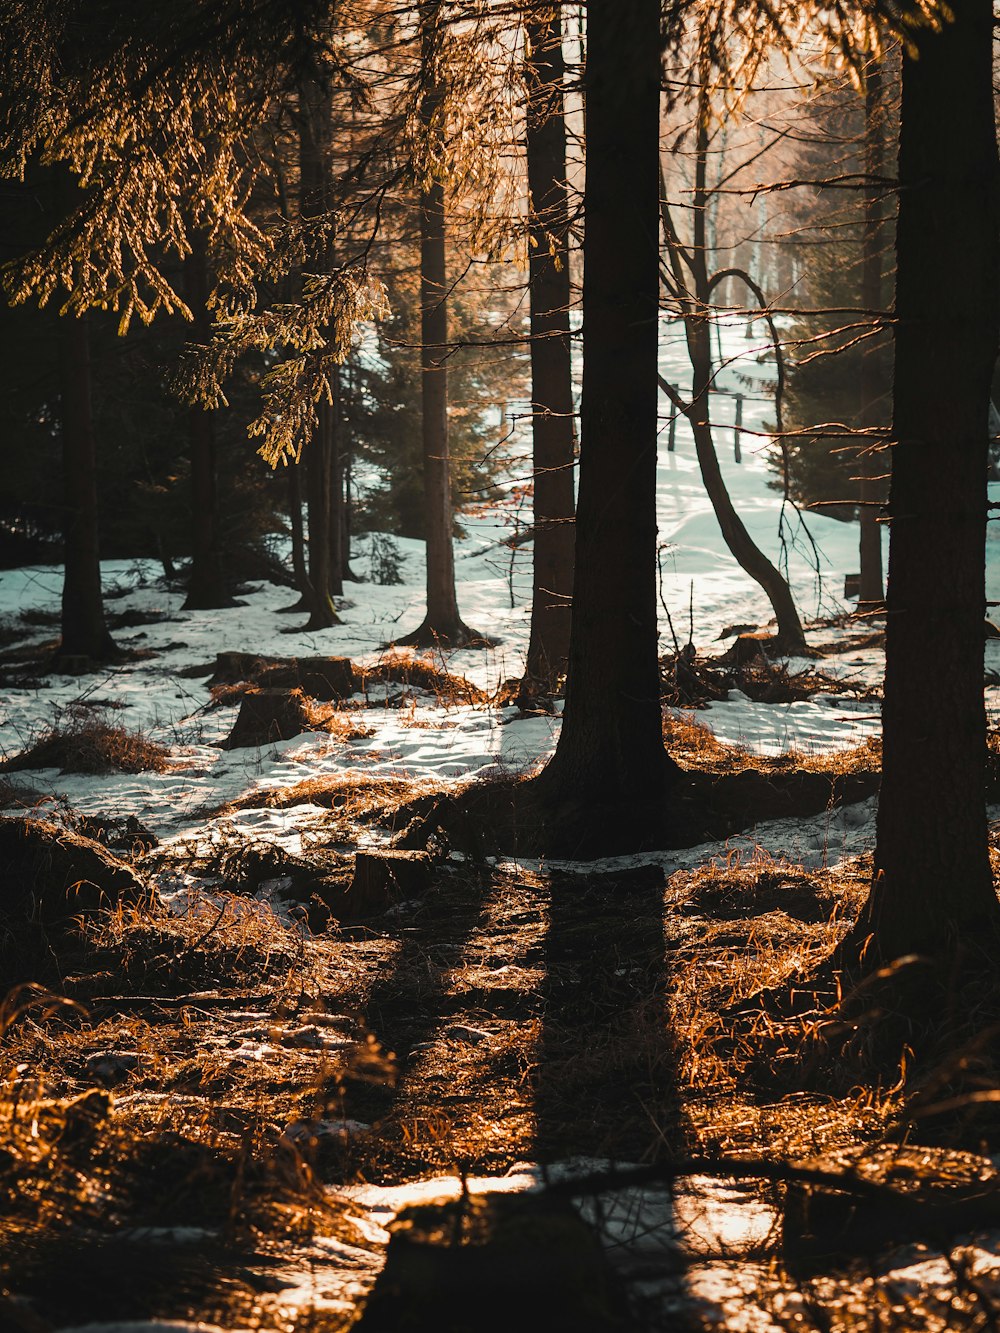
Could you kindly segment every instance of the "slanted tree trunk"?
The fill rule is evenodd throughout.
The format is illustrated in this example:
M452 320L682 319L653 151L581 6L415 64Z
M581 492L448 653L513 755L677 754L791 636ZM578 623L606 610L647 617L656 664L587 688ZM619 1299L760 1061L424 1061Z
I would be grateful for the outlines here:
M306 629L321 630L338 623L333 601L331 558L331 463L334 424L331 404L322 398L317 408L318 421L314 436L305 449L307 488L310 613ZM329 143L331 110L329 91L314 82L307 82L301 90L300 167L300 216L307 221L322 217L329 207L330 179ZM323 271L329 261L326 243L313 242L306 257L307 271Z
M872 891L859 923L846 945L847 958L873 936L867 960L889 959L916 951L940 953L957 941L986 939L1000 921L988 854L985 803L986 724L983 693L983 646L987 444L983 424L998 343L1000 184L992 88L992 5L990 0L964 0L940 33L913 29L919 58L903 53L899 171L892 477L889 504L891 531L888 576L883 768ZM944 256L947 260L946 280L935 280Z
M92 425L89 342L86 316L75 318L67 316L59 319L57 335L64 500L64 574L61 615L62 635L58 658L78 657L100 661L113 658L117 652L105 623L101 584L95 442Z
M873 56L868 64L865 103L865 156L866 160L865 215L862 248L862 306L869 311L881 311L883 298L882 255L884 229L881 179L885 168L885 110L882 93L882 74L879 57ZM860 566L859 611L882 605L884 595L881 532L878 514L880 455L873 452L869 443L859 460L859 562ZM868 341L861 359L859 416L862 428L875 428L882 424L879 401L881 376L879 364L883 348L882 333Z
M191 471L192 527L192 558L185 609L192 610L212 609L233 605L223 573L219 536L214 424L212 412L196 405L188 411ZM194 315L193 341L206 345L211 339L211 317L208 307L209 285L207 259L202 238L197 238L193 251L185 260L185 285L188 302Z
M436 177L423 185L420 200L421 271L421 345L422 429L426 566L426 614L420 626L398 643L416 646L461 645L484 640L461 621L457 600L452 533L453 518L451 494L448 425L448 302L444 183ZM425 80L420 113L423 132L432 141L444 132L439 122L444 93L435 70L441 12L441 0L424 0L421 6L423 76Z
M574 417L569 310L571 302L565 118L563 104L562 18L558 10L530 11L524 22L527 61L526 151L530 200L529 236L534 512L534 547L531 625L525 675L529 688L553 689L568 662L574 559Z
M696 137L695 186L692 198L693 216L693 244L687 256L694 291L680 295L684 326L692 373L692 390L690 403L682 407L692 429L702 479L716 515L724 541L741 568L762 588L770 603L776 619L778 643L784 652L805 652L806 646L801 623L786 579L757 546L736 511L723 478L714 443L710 413L709 391L713 382L710 305L713 281L707 267L706 216L710 198L707 182L709 109L707 88L700 88ZM663 202L665 244L674 250L674 272L681 270L676 253L679 244L676 233L669 223L665 196Z
M670 780L677 770L663 748L657 644L655 471L657 442L659 43L659 0L591 0L587 13L585 241L584 246L584 359L574 596L564 720L555 755L535 783L535 793L553 808L547 829L553 846L565 848L577 833L591 852L655 839Z

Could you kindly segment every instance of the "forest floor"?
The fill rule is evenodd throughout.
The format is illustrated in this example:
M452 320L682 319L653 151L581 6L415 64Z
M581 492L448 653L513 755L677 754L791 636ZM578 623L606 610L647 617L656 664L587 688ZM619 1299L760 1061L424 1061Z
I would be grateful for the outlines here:
M381 654L359 695L315 711L316 732L237 751L136 738L115 716L68 709L11 757L4 796L10 816L29 814L108 845L145 879L152 897L53 925L4 911L4 973L12 989L0 1018L0 1184L4 1188L1 1327L35 1333L84 1325L188 1321L230 1329L347 1329L381 1271L393 1217L412 1203L476 1192L568 1191L602 1238L622 1295L593 1325L520 1312L525 1327L932 1328L991 1327L1000 1301L1000 1236L973 1201L997 1181L990 1119L920 1112L955 1086L955 1047L970 1035L953 1015L925 1051L912 1031L873 1057L876 1011L843 1025L833 992L786 1013L752 1001L816 972L865 898L879 745L865 736L830 752L764 754L718 741L696 710L669 706L679 685L664 659L665 742L693 781L712 783L721 810L751 781L758 809L730 835L687 848L596 862L545 862L463 842L439 815L470 782L513 793L522 776L495 758L504 728L551 740L558 717L527 716L436 662ZM872 651L877 627L819 625L812 637L839 640L818 663L753 663L739 680L748 708L832 707L846 721L852 699L877 710L877 687L843 671L844 658ZM412 843L415 826L433 855L429 875L376 907L349 903L354 857ZM432 1289L433 1316L372 1327L495 1328L489 1286L463 1304L449 1278ZM462 778L444 772L434 740L459 735L450 758L485 744L473 721L492 738L493 758ZM37 639L5 648L0 673L41 672L47 644ZM242 689L220 685L197 723L232 726ZM408 731L419 737L389 771L379 766L379 740ZM956 990L952 1008L988 1028L1000 1014ZM30 698L94 685L33 675ZM204 677L165 673L156 680L211 699ZM147 672L153 659L137 659L112 673L119 692ZM696 676L716 688L726 668L701 657ZM219 767L214 804L205 802L208 749ZM980 1042L976 1087L994 1086ZM918 1216L894 1205L899 1191L928 1208ZM944 1223L934 1197L958 1200Z

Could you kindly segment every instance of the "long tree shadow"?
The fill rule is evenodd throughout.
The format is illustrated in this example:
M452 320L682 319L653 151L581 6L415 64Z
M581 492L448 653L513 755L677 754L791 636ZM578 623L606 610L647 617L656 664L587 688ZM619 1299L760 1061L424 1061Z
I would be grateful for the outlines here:
M483 890L477 870L438 868L433 886L415 913L399 931L400 947L392 965L379 972L363 1006L364 1022L386 1057L390 1056L402 1080L422 1047L436 1036L451 1006L449 993L452 970L462 965L471 938L487 912L489 895ZM388 1115L399 1098L400 1085L395 1078L381 1077L378 1058L367 1069L362 1065L348 1081L347 1108L350 1114L364 1121L379 1121Z
M674 1050L667 1015L667 967L663 917L664 877L659 865L585 877L553 873L548 931L545 942L544 1016L535 1095L538 1156L545 1163L575 1155L621 1162L644 1162L685 1155L678 1125Z
M537 1154L551 1180L578 1178L635 1163L666 1163L686 1157L689 1147L678 1102L675 1048L668 1013L668 962L664 926L664 875L660 866L646 866L608 874L552 875L549 925L545 943L544 1015L535 1093ZM603 1249L623 1283L619 1318L626 1327L658 1327L665 1300L675 1305L685 1289L685 1265L678 1253L674 1198L668 1182L645 1189L601 1189L583 1184L575 1203L600 1236ZM656 1296L640 1295L639 1275L657 1274ZM620 1326L610 1318L607 1328Z

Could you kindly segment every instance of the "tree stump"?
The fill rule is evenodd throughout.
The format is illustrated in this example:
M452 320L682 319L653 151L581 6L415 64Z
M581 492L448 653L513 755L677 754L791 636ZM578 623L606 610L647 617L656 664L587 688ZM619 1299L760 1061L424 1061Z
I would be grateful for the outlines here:
M232 651L226 651L217 653L213 673L209 682L210 686L221 684L234 684L240 681L255 679L264 669L273 664L273 659L269 660L256 654Z
M240 748L257 747L292 738L310 728L303 697L300 691L283 689L254 689L243 695L239 713L229 736L223 747L230 750Z
M421 896L429 885L432 862L427 852L387 849L356 854L353 879L347 884L332 878L321 882L320 893L336 920L348 922L379 915L398 903Z
M263 688L299 689L308 697L322 701L333 701L348 698L355 690L355 680L353 664L348 658L315 657L295 659L263 665L253 676L254 683Z
M0 818L0 911L27 915L51 925L65 924L77 916L119 903L137 904L151 900L152 893L141 877L100 843L46 821L28 818Z
M350 659L343 657L313 657L298 659L299 685L305 695L320 701L336 701L349 698L357 688L354 668Z

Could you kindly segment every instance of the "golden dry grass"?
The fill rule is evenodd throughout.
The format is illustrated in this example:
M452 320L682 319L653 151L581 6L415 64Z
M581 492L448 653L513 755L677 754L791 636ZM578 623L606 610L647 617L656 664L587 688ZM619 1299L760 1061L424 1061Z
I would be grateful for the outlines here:
M85 713L78 713L50 728L19 754L0 763L0 769L7 771L56 768L63 773L97 774L165 771L169 766L170 749L149 740L142 734Z
M425 655L393 649L372 666L359 668L363 690L376 683L395 683L413 687L433 694L440 705L457 704L482 705L489 701L485 692L465 678L449 672L442 666L438 666Z

